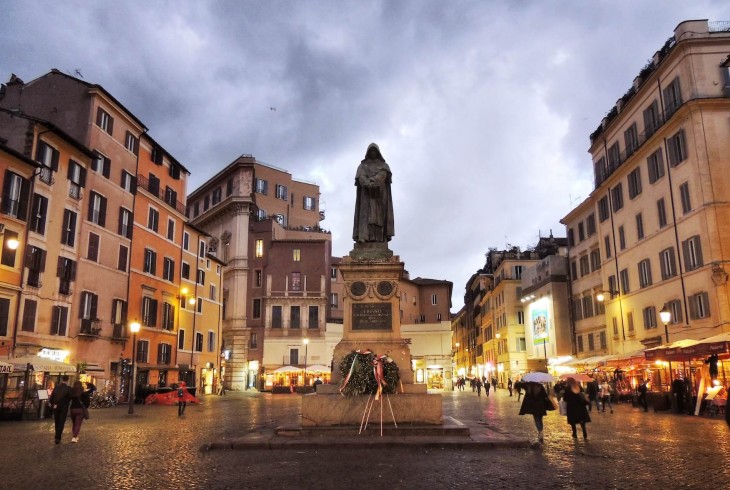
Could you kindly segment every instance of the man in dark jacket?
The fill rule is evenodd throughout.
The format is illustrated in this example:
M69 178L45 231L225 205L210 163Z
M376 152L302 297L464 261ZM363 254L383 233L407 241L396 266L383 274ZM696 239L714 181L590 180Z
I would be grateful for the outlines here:
M592 409L592 406L595 402L597 413L600 409L598 398L598 383L595 379L587 383L586 391L590 403L588 407L589 413Z
M61 379L61 383L59 384L53 389L49 402L53 409L55 425L55 443L60 444L62 435L69 410L69 406L71 399L71 390L68 385L69 377L65 374Z

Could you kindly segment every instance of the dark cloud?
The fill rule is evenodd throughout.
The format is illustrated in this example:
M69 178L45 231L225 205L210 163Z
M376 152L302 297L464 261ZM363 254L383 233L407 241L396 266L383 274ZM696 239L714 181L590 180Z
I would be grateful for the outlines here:
M351 247L354 172L369 142L378 142L394 173L396 236L391 244L412 275L454 281L454 310L461 306L465 282L483 263L488 247L533 245L540 234L565 234L559 220L590 193L592 178L587 139L646 62L684 19L730 20L730 5L721 0L679 1L468 1L446 2L435 0L347 2L291 1L230 1L220 2L4 2L0 25L0 79L7 80L12 72L29 81L55 67L72 75L78 68L86 80L103 85L146 123L152 135L191 170L190 191L244 152L289 171L297 178L319 183L328 219L322 224L333 232L334 254L345 255Z

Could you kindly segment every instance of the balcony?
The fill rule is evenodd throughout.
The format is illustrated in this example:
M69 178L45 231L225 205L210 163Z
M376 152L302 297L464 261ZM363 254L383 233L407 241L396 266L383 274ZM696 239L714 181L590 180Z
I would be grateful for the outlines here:
M78 184L72 183L70 184L69 193L69 197L70 197L76 200L81 200L82 198L82 192L81 188Z
M143 189L147 192L176 210L181 214L185 214L186 210L184 204L178 200L172 199L168 196L166 196L164 191L160 187L160 181L156 180L152 182L142 174L137 174L137 187Z
M79 337L94 338L99 338L101 331L101 320L97 319L81 319L81 325L79 333Z

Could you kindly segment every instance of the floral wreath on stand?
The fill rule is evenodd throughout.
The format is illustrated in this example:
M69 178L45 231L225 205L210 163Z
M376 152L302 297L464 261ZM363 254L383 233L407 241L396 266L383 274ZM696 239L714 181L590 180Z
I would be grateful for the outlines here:
M345 396L370 395L375 394L377 399L382 394L395 394L400 383L399 368L393 359L385 355L379 356L368 349L363 350L355 350L344 356L339 364L340 374L343 381L339 391Z

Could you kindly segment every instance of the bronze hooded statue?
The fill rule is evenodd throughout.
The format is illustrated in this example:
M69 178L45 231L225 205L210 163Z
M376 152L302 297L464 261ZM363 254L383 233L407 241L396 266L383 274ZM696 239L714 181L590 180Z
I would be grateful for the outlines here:
M368 147L365 158L358 167L355 179L355 185L357 189L353 234L353 240L358 243L387 243L394 234L394 220L391 189L392 174L379 149L375 143L371 143Z

